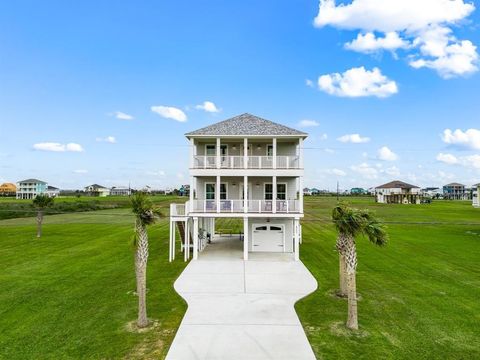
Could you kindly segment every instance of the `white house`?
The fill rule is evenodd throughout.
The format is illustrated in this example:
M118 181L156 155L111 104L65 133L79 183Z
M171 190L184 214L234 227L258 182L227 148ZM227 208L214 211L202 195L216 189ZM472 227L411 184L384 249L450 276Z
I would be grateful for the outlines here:
M46 193L47 189L47 183L43 181L36 179L28 179L21 181L17 182L16 195L16 199L34 199L37 195Z
M413 185L397 180L382 185L375 188L375 194L377 203L387 203L410 204L419 204L421 199L421 189L417 186Z
M190 144L190 185L189 200L184 204L171 204L170 215L170 243L171 247L170 260L174 259L175 223L178 226L186 245L185 258L189 257L189 245L193 245L193 259L197 258L204 247L204 241L199 241L199 237L204 240L206 233L215 238L215 220L221 218L237 218L243 220L243 230L239 237L243 240L243 258L247 260L251 252L277 252L292 253L294 258L298 261L301 233L300 220L303 216L303 142L308 134L249 114L243 114L186 134Z
M47 186L46 194L50 197L55 197L59 196L60 192L60 189L52 186Z
M110 195L110 189L107 188L103 186L96 184L91 184L93 185L86 186L84 189L84 190L89 196L93 196L104 197Z
M472 203L474 207L480 207L480 183L479 183L472 186L473 190L472 197Z
M116 196L130 196L131 194L131 188L129 187L112 187L110 190L110 191L109 195Z

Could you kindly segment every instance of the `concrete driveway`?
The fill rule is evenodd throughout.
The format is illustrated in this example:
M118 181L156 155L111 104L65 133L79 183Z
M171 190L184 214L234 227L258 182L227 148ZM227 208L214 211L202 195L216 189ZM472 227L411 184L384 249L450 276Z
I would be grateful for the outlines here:
M316 290L318 284L302 262L292 261L290 254L250 254L251 260L243 261L242 243L235 237L218 238L201 253L198 260L190 263L175 283L175 290L188 302L188 309L167 355L167 359L212 359L315 359L314 355L294 308L294 303L299 299Z

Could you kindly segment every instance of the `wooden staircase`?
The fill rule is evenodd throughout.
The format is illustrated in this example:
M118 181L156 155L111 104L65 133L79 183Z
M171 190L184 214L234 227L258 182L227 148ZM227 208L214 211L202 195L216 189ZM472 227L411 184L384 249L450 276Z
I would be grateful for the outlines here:
M185 243L185 223L181 221L178 221L176 222L178 230L179 231L182 245L182 249Z

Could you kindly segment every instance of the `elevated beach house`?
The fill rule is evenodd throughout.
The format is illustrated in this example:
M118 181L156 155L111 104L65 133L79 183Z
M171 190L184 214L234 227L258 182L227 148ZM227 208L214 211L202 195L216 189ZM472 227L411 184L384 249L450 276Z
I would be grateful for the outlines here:
M375 194L377 203L386 203L409 204L419 204L421 200L421 191L420 187L403 182L403 181L396 180L391 182L381 185L375 188Z
M190 256L189 246L193 248L193 258L196 259L205 246L205 238L214 241L216 234L221 231L216 226L216 220L223 218L240 218L242 225L239 236L232 236L232 241L243 241L243 258L247 260L251 252L277 252L292 253L294 259L298 259L301 233L300 220L303 216L303 142L308 134L250 114L243 114L186 134L191 149L189 163L190 184L189 199L185 204L172 204L170 211L170 260L174 259L175 247L175 225L181 233L185 259Z
M16 199L34 199L37 195L46 193L47 189L47 182L42 181L37 179L28 179L21 181L17 182L16 191Z

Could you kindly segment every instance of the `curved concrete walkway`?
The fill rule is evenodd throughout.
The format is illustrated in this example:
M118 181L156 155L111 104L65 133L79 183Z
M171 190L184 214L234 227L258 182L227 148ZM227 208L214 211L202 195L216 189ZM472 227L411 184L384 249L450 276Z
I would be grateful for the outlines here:
M294 309L294 302L317 289L317 282L301 262L292 261L290 254L250 254L250 261L243 261L242 244L236 237L226 237L217 239L201 253L198 260L191 262L177 280L174 286L176 290L188 303L188 309L167 356L171 360L206 359L210 360L221 359L235 360L240 359L316 359Z

